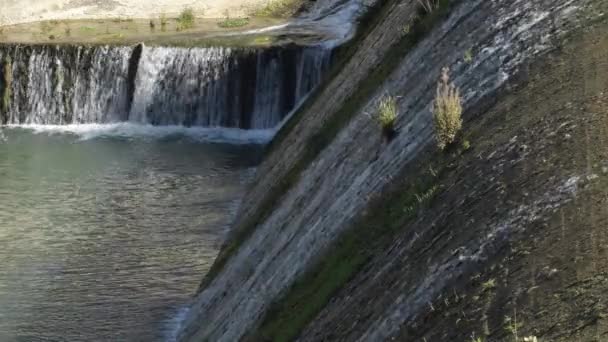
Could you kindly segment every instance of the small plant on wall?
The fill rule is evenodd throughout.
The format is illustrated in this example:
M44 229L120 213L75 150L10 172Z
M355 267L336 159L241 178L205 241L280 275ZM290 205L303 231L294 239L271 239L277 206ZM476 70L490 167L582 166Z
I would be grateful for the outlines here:
M382 130L382 134L385 139L390 142L394 138L396 134L396 121L398 113L397 110L397 102L395 97L391 96L385 96L380 100L375 118Z
M450 83L449 70L447 67L442 69L442 73L437 86L436 96L432 106L433 120L436 142L439 149L443 150L454 142L458 134L462 127L462 101L459 89L452 83Z

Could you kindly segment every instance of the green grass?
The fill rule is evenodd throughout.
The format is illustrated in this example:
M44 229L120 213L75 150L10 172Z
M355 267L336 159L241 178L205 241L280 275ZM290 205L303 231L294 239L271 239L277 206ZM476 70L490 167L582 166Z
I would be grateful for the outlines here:
M398 113L397 104L396 99L391 96L387 96L382 98L378 106L378 110L375 118L385 134L388 132L392 132L395 128L396 121Z
M265 6L251 9L249 15L257 17L266 17L285 18L293 16L301 7L304 1L300 0L269 0Z
M195 25L195 17L194 12L192 8L185 8L180 14L176 20L177 22L177 30L179 31L193 28Z
M466 49L463 59L465 63L470 64L474 61L474 57L473 54L472 49L468 49L467 51Z
M250 21L249 18L225 18L225 19L218 23L218 27L223 28L236 28L246 26L248 25Z
M481 284L483 290L486 291L494 289L497 285L496 286L496 281L495 279L491 279Z
M265 220L280 201L282 197L298 180L302 171L328 146L341 129L349 122L352 117L365 103L373 93L399 64L407 53L411 49L430 32L436 23L447 16L451 7L456 1L441 0L438 9L432 13L426 15L422 12L414 23L410 34L403 37L394 45L380 63L369 74L365 81L360 84L356 92L352 94L337 113L330 117L322 128L308 139L299 159L283 178L278 180L263 199L257 211L245 222L241 226L235 227L234 234L223 247L211 268L203 280L199 288L200 293L220 272L229 259L253 232L257 226ZM296 120L288 123L287 131L280 131L279 139L283 139L301 118L303 114L299 114ZM381 8L377 8L381 14L387 13L398 1L394 0L381 4ZM354 53L355 46L350 46L347 50L346 58L351 58ZM303 113L310 105L310 101L306 107L301 108L299 112ZM372 28L367 29L364 34L370 33ZM377 24L381 18L374 22ZM274 148L271 144L270 149Z

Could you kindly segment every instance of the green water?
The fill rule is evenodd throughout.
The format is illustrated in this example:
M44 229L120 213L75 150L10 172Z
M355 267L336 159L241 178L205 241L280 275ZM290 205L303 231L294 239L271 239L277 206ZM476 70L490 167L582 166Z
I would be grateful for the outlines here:
M236 206L260 152L250 146L201 143L178 134L164 137L98 137L83 141L79 136L63 133L33 133L27 130L4 128L0 143L0 341L164 341L174 328L172 319L194 292L216 254L221 239L234 215Z

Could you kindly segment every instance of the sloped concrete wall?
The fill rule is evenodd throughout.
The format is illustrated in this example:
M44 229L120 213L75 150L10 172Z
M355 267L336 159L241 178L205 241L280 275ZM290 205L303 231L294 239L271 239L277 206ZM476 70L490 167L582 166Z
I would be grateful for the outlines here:
M429 106L433 98L436 81L442 67L450 67L454 81L461 88L467 108L472 108L490 96L516 73L523 64L552 49L564 34L584 24L580 15L592 1L546 0L481 1L463 1L427 38L408 54L404 53L403 61L332 142L309 166L271 214L228 262L223 270L199 296L192 307L181 336L183 340L235 341L256 325L273 300L278 297L329 248L332 242L349 227L357 214L365 210L369 198L394 179L400 170L433 140ZM402 31L395 23L395 18L407 18L414 10L414 1L397 6L362 45L362 49L305 114L304 118L259 169L256 186L251 190L241 212L243 221L258 210L256 203L266 196L273 183L282 177L297 162L306 142L340 106L341 100L350 95L365 76L365 69L378 60L375 56L383 52L373 48L377 40L394 41ZM388 93L400 96L397 128L401 132L390 145L384 147L379 130L366 113L373 113L380 98ZM382 332L387 325L378 323L365 336L382 339L391 332ZM474 63L464 63L463 57L468 50L478 51Z

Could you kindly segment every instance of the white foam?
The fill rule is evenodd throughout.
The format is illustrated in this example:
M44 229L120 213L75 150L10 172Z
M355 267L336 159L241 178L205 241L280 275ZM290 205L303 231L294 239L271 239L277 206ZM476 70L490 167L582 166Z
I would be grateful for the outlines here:
M290 23L285 23L277 25L275 25L256 29L252 29L243 31L220 33L212 36L228 37L233 36L252 35L271 32L281 30L288 27Z
M155 126L142 124L128 123L115 123L113 124L82 124L60 125L41 125L37 124L11 125L4 126L10 128L18 128L30 130L37 134L73 134L78 136L82 140L88 140L105 137L132 138L161 139L174 136L179 137L184 137L199 142L207 142L237 144L266 144L271 140L277 129L262 129L246 130L234 128L219 128L172 126Z

